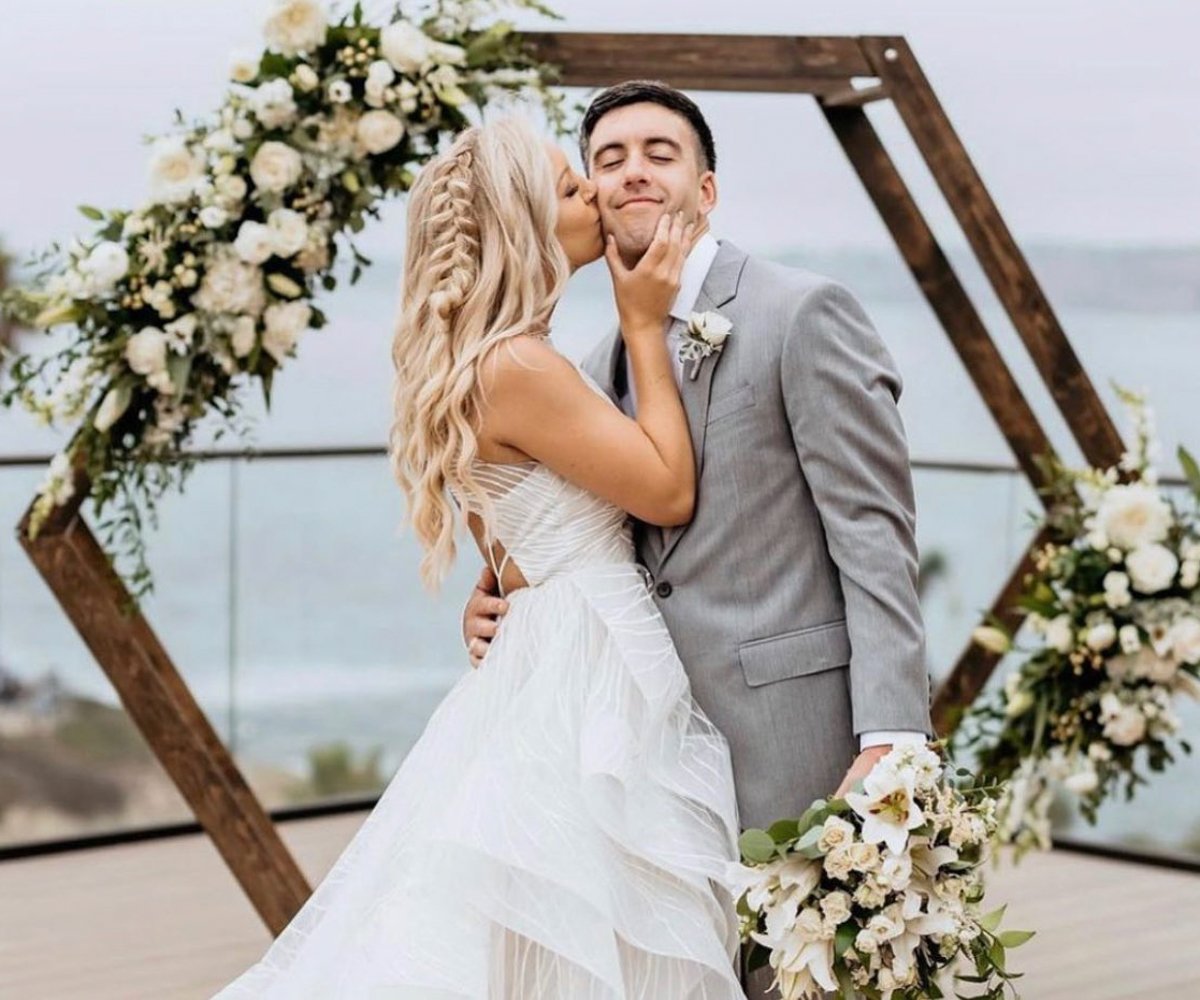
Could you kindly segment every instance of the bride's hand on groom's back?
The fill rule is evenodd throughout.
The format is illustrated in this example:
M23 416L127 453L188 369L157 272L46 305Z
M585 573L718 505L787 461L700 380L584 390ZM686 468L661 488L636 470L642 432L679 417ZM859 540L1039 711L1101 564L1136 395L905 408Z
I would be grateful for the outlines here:
M666 213L660 219L651 244L639 261L631 268L621 258L614 236L606 237L605 257L612 276L614 292L622 334L626 338L642 336L660 336L670 309L678 292L683 265L695 242L707 229L707 219L703 218L699 224L683 222L682 213Z
M485 565L463 611L463 638L473 667L478 667L486 654L491 641L498 629L500 617L508 611L508 603L498 596L498 588L495 573Z

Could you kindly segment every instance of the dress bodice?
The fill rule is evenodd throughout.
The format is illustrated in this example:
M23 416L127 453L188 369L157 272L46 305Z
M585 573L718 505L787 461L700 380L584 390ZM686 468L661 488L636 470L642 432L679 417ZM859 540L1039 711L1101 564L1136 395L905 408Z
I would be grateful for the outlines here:
M506 555L506 561L515 564L530 585L536 585L556 575L601 564L635 562L632 532L625 512L613 504L571 482L536 460L508 465L475 460L473 474L490 501L490 509L479 509L476 503L470 508L482 519L492 539L500 544ZM606 393L581 369L577 369L588 387L608 400Z

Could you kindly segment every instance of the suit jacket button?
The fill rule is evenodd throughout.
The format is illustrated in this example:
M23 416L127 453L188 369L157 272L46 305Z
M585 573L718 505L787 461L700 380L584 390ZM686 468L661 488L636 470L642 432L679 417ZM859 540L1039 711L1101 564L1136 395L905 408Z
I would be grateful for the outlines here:
M661 598L666 598L670 596L673 590L671 583L667 581L660 581L656 587L656 593Z

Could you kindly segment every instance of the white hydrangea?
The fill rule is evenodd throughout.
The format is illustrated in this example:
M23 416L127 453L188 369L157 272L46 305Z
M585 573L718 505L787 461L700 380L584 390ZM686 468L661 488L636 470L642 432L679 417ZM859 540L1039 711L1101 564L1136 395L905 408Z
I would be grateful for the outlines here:
M196 307L208 313L229 313L256 316L261 314L265 306L265 295L262 273L258 267L241 261L231 246L225 245L214 252L206 270L201 286L191 300Z

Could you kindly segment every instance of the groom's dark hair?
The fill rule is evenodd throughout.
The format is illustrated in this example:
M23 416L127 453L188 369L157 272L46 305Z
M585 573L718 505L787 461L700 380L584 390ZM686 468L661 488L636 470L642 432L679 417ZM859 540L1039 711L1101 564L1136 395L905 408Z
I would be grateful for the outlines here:
M646 80L631 80L609 87L595 97L585 112L581 126L580 147L585 173L590 173L589 148L592 133L599 120L615 109L637 103L653 103L678 114L686 120L694 131L702 170L716 170L716 153L712 134L707 122L696 103L684 93L660 81Z

